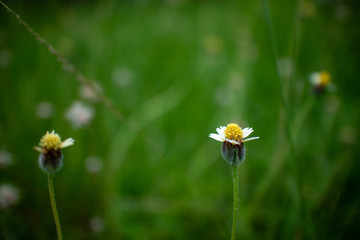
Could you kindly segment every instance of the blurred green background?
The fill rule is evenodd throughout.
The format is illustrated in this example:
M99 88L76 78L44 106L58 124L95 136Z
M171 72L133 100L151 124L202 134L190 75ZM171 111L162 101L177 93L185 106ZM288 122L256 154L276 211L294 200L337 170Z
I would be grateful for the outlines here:
M359 143L360 103L359 90L360 38L359 1L298 1L274 0L269 3L270 17L262 1L194 1L178 0L156 1L59 1L5 1L8 5L87 77L94 80L102 93L112 100L124 118L120 119L71 74L64 70L47 48L41 45L4 8L0 8L0 239L56 239L56 233L48 194L46 174L37 165L38 154L32 148L46 131L54 129L65 139L73 136L76 145L64 150L64 167L55 176L55 190L64 239L229 239L232 221L232 191L231 168L221 157L221 144L207 137L219 126L232 122L255 129L253 136L260 136L260 140L246 143L247 156L240 168L240 220L238 236L244 239L355 239L360 236ZM309 84L309 74L323 70L329 71L338 91L314 95ZM278 55L275 61L270 32L274 35ZM267 26L271 17L273 29Z

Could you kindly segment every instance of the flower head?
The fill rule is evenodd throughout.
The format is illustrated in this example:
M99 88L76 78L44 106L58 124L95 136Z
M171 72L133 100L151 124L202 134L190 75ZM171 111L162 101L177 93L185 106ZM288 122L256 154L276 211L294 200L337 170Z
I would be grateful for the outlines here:
M247 138L254 130L251 128L247 128L241 129L238 124L231 123L226 126L221 126L216 129L217 134L213 133L210 134L209 137L221 142L223 142L222 149L223 158L232 164L237 164L242 161L243 161L245 157L245 153L244 142L252 140L259 139L259 137L255 137Z
M335 85L331 83L331 76L327 71L324 71L320 72L315 72L310 75L310 83L312 84L315 93L321 93L325 91L323 90L331 90L329 91L335 90Z
M50 134L47 130L46 134L41 138L39 145L34 147L34 150L40 152L39 160L39 164L42 169L47 172L52 172L58 170L62 167L62 159L63 155L62 154L61 149L68 147L74 144L74 138L69 138L63 141L62 142L59 135L53 130Z
M234 145L239 145L243 142L258 139L259 137L246 138L254 131L252 128L246 128L242 129L237 125L239 124L231 123L226 126L221 126L218 128L216 130L218 134L210 133L209 137L214 139L218 141L225 142L225 141L230 143Z

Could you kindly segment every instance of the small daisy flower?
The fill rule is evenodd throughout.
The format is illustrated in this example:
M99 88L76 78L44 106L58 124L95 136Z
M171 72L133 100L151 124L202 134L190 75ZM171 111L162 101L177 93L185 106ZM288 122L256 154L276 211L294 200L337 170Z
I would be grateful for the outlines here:
M209 137L221 142L223 142L222 149L222 153L225 160L232 164L237 164L244 160L245 156L245 149L243 143L252 140L259 139L259 137L255 137L247 138L254 130L251 128L247 128L241 129L236 123L231 123L226 126L221 126L216 129L217 134L213 133L210 134Z
M336 89L335 85L332 83L331 82L331 76L327 71L323 71L321 72L315 72L310 75L310 82L312 85L315 93L321 93L325 91L326 90L331 91L335 91Z
M51 172L59 170L62 166L62 160L63 156L61 150L62 149L74 145L74 138L69 138L63 141L62 142L59 135L53 130L50 134L47 130L46 134L41 138L39 145L34 147L34 150L40 152L39 160L39 164L42 169L47 172Z

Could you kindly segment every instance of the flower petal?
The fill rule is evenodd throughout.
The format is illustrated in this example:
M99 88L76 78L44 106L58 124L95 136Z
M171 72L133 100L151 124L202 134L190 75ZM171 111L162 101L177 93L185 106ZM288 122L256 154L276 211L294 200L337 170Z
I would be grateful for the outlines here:
M220 135L212 133L209 135L209 137L221 142L224 142L225 140L225 138Z
M240 145L240 143L234 140L226 139L224 140L233 144Z
M68 147L72 145L74 145L74 141L76 141L72 138L67 138L69 139L64 140L61 144L60 148L64 148Z
M250 138L245 139L241 142L245 142L258 139L261 137L252 137Z
M221 127L216 129L216 130L219 135L224 135L224 133L225 127L223 126L219 126Z
M45 151L43 148L36 146L33 147L34 150L39 152L42 153L46 153L46 149Z
M243 131L243 138L245 138L249 136L254 130L251 128L247 128L249 127L245 128L241 131Z

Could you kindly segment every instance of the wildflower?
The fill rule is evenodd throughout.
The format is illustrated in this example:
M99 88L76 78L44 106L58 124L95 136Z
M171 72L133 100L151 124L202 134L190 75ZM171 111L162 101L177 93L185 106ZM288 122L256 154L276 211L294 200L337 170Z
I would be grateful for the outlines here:
M62 240L62 234L60 222L56 206L55 196L54 189L54 173L61 169L63 156L61 150L62 149L70 146L74 144L74 138L69 138L63 141L62 142L59 135L54 132L54 130L50 133L47 131L45 135L41 139L39 145L34 147L36 151L40 152L39 161L39 166L47 173L48 177L48 183L50 199L52 209L57 232L58 234L58 240Z
M331 83L331 76L327 71L324 71L320 72L315 72L310 75L310 82L312 85L315 93L321 93L325 91L326 90L330 91L334 91L335 89L335 85Z
M83 127L89 124L94 115L94 109L91 107L85 105L81 102L78 102L78 101L73 103L71 107L67 110L66 115L66 119L71 123L73 128L78 128Z
M58 170L62 167L62 160L63 156L61 150L62 149L70 146L74 144L74 138L69 138L63 141L62 142L59 135L53 130L50 134L47 130L45 135L41 139L39 145L34 147L34 150L40 152L39 160L39 164L42 169L46 172L51 173Z
M234 194L233 215L233 223L231 239L234 240L236 235L238 222L239 198L239 189L238 184L239 180L238 173L238 169L239 163L243 161L245 157L245 151L244 142L257 139L260 137L255 137L247 138L253 132L253 128L247 128L241 129L238 124L231 123L226 126L221 126L215 130L217 130L217 134L211 133L209 137L221 142L223 142L222 149L222 154L224 159L231 164L233 176L233 190Z
M256 137L246 138L253 132L253 128L247 128L241 129L236 123L231 123L226 126L222 126L216 129L218 134L210 133L209 137L221 142L223 142L222 148L222 152L223 158L231 164L236 165L244 160L245 156L245 149L243 143L247 141L258 139L260 137Z
M19 193L18 189L8 184L2 184L0 187L0 207L4 209L8 208L11 206L16 205L19 199Z

